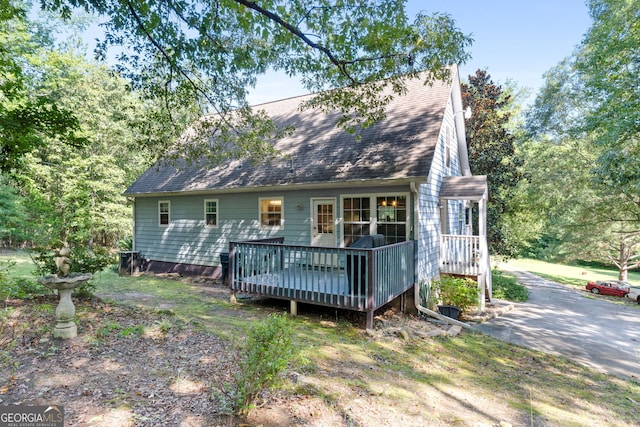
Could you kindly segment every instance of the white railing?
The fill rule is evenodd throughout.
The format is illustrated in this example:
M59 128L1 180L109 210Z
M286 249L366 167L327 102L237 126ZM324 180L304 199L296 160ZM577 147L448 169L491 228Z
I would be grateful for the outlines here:
M471 276L477 276L482 273L482 254L479 236L465 235L441 235L440 265L440 269L442 273L457 274Z

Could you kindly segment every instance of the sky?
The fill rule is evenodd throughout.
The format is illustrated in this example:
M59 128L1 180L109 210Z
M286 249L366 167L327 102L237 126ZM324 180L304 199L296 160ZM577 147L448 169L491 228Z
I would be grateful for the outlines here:
M515 82L518 87L529 90L529 96L524 103L530 103L544 82L543 74L571 54L580 43L592 23L584 0L406 0L407 14L411 20L420 10L427 13L442 12L452 16L460 30L474 39L470 51L472 58L460 67L460 76L465 81L479 69L486 69L495 83L503 84L509 80ZM297 80L293 80L282 73L271 73L259 79L256 88L250 91L248 101L252 105L308 93ZM90 31L87 35L90 47L95 45L94 38L101 35ZM98 26L93 25L93 32Z
M544 83L543 74L571 54L579 44L592 23L584 0L408 0L407 5L408 17L414 17L420 10L428 13L441 12L450 14L463 34L470 34L474 41L470 49L472 58L460 68L460 76L464 81L478 69L486 69L494 82L502 84L511 79L520 88L530 89L530 97L524 102L531 102L533 97ZM252 105L302 94L307 92L298 82L280 74L269 74L259 80L256 88L250 92L249 101Z

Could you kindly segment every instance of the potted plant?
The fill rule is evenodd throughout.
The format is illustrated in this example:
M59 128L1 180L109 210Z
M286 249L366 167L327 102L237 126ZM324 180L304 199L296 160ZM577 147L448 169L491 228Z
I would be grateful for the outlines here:
M441 276L441 278L431 282L431 297L438 306L439 312L444 315L455 319L463 312L476 305L477 305L477 283L470 279L451 276Z

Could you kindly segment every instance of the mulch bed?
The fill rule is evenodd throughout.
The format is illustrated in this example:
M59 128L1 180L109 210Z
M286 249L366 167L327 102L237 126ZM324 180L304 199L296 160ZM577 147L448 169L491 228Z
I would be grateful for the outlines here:
M234 425L241 422L225 415L214 397L214 392L222 387L235 367L227 343L214 335L198 330L191 325L152 311L108 304L96 298L76 302L77 312L83 312L83 322L79 323L78 338L62 341L51 336L52 312L42 313L43 304L57 305L57 296L45 296L32 301L8 301L6 305L13 307L11 317L4 322L0 343L4 343L0 351L0 405L63 405L65 412L65 426L103 426ZM12 346L7 341L14 337Z

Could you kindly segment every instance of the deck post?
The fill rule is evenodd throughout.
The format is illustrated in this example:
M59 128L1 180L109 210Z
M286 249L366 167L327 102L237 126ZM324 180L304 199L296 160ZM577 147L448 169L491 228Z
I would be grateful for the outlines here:
M478 284L478 300L480 309L484 310L487 291L488 287L489 301L491 301L491 295L492 291L491 286L491 270L487 238L487 228L486 219L487 213L486 200L482 199L478 201L480 217L479 220L479 240L480 254Z
M293 300L291 300L290 303L290 314L293 316L297 316L297 301Z
M366 315L366 329L373 329L374 317L374 310L367 310Z
M367 314L366 329L373 329L373 324L375 308L375 302L376 276L375 274L376 270L374 249L367 250L368 264L368 277L366 302Z
M228 283L230 287L231 292L230 299L230 304L236 304L237 302L236 294L236 290L234 286L234 272L236 267L234 262L235 258L234 250L235 249L231 241L229 244L229 257L227 271L228 279Z

